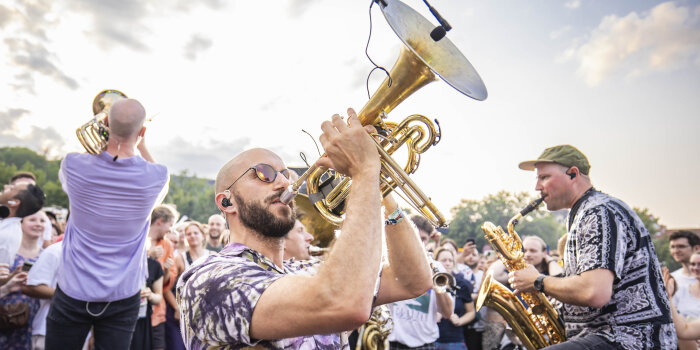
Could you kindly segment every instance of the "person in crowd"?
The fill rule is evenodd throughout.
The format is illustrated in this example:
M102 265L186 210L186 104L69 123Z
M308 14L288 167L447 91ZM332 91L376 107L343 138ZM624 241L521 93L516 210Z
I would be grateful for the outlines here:
M222 234L226 228L226 223L224 218L219 214L214 214L209 217L208 222L208 229L206 234L207 238L206 249L213 251L217 253L223 249Z
M700 319L700 250L695 250L690 256L686 265L692 275L694 276L695 280L693 283L678 283L680 279L686 277L679 273L675 274L671 273L676 282L676 288L674 288L675 293L671 294L673 303L679 316L689 321L691 320ZM691 340L683 340L679 341L678 348L681 350L697 349L697 345L695 341ZM681 255L676 248L676 256ZM679 339L684 339L682 338L679 333ZM685 231L690 233L694 235L693 232ZM682 269L675 271L677 272L682 271ZM676 318L674 314L674 323ZM675 328L678 329L678 323ZM675 276L681 276L680 278Z
M0 286L0 299L12 293L17 292L22 290L23 285L25 285L27 280L27 272L19 272L11 275L8 273L0 274L0 277L8 280Z
M452 274L455 279L456 287L455 294L454 309L452 315L448 318L441 318L438 324L439 330L439 336L437 340L437 349L442 350L460 349L467 350L465 342L464 333L462 328L473 320L476 314L474 304L472 298L472 286L456 268L455 259L455 253L450 249L443 246L436 251L435 259L442 264L446 271Z
M559 262L560 266L563 266L564 253L565 253L566 246L566 242L568 238L568 234L565 233L562 237L560 237L557 243L557 251L560 257L560 261Z
M473 239L468 241L463 245L462 250L456 260L461 261L469 268L468 272L464 274L465 279L472 285L472 300L476 300L483 275L486 269L485 262L478 250ZM463 327L463 332L466 346L470 350L482 350L483 334L485 325L484 318L486 315L486 308L482 308L482 310L478 311L473 321Z
M678 283L665 266L663 269L663 274L664 282L666 287L667 295L671 300L671 306L673 321L679 340L684 340L692 344L696 343L694 341L700 340L700 319L688 320L676 310L676 301L679 300L675 297L678 293L675 289ZM696 281L700 281L700 252L695 252L691 255L698 258L695 259L695 265L691 269L696 276ZM699 303L697 302L700 287L694 287L695 304ZM700 284L700 282L696 282L694 285Z
M185 234L184 229L188 222L181 222L174 225L170 232L166 234L166 238L168 238L172 244L174 248L173 252L174 256L178 256L181 253L188 250L187 242L185 238Z
M417 348L426 349L436 349L435 344L439 336L438 320L438 312L443 318L451 319L454 307L454 298L443 290L431 289L416 298L398 301L388 305L393 319L393 328L388 337L391 349ZM434 231L433 225L420 215L414 215L410 218L418 230L420 236L425 236ZM446 272L444 267L438 262L433 262L434 266L441 272ZM427 251L433 242L428 242L423 248Z
M11 177L10 182L11 185L15 185L23 183L34 185L36 185L36 177L33 173L25 171L21 171L16 173Z
M484 331L482 335L482 342L481 347L485 350L494 350L499 349L505 334L508 324L501 314L492 308L487 307L483 307L480 311L484 319ZM486 261L488 262L487 271L493 271L493 279L503 285L508 286L508 270L495 251L488 251Z
M700 237L691 231L684 230L680 230L672 233L669 237L669 247L671 255L675 261L683 265L679 269L671 273L678 285L679 289L690 285L696 283L696 279L690 269L690 258L692 254L700 249Z
M153 313L151 319L153 329L152 332L152 346L154 350L162 349L166 349L166 323L167 303L174 302L175 299L170 290L174 284L177 277L177 270L175 263L173 252L174 249L172 243L164 237L171 231L172 226L177 219L178 213L169 205L160 205L153 209L151 216L151 222L149 230L150 246L148 253L149 257L156 259L161 264L163 271L163 293L166 303L153 304Z
M80 349L90 329L94 328L96 348L128 349L138 316L141 291L147 272L145 245L151 211L167 195L169 175L166 166L155 164L146 146L144 135L145 110L137 100L124 99L113 103L108 113L109 139L105 150L98 155L73 153L66 155L61 164L59 176L63 189L70 201L70 215L66 227L57 285L47 319L46 349Z
M225 349L252 346L265 348L339 348L347 344L340 333L357 328L368 319L373 305L379 305L420 295L430 287L430 267L417 235L391 195L384 199L385 219L382 218L379 178L380 163L375 144L352 110L347 110L351 116L348 124L337 115L322 124L323 133L320 139L326 153L316 164L331 168L352 178L353 185L345 204L346 214L341 233L326 261L286 263L283 259L283 238L296 222L294 203L284 204L281 196L290 185L288 170L279 156L268 150L256 148L241 153L225 164L218 173L215 186L215 201L230 227L230 243L218 254L211 255L185 272L178 283L178 302L180 306L185 343L190 348L216 347ZM382 224L385 224L389 263L380 270L382 250ZM236 322L221 322L217 320L236 320ZM339 287L352 283L352 288Z
M186 270L191 266L203 262L203 259L215 252L205 248L207 244L207 240L205 239L204 228L202 224L196 221L190 221L185 223L184 230L185 234L184 236L188 245L188 250L180 252L175 258L176 273L177 279ZM180 315L179 307L174 297L176 292L176 286L173 285L170 292L173 302L172 304L168 303L166 311L166 349L170 350L183 349L185 348L182 338L179 325Z
M163 269L159 261L151 257L147 257L148 275L140 294L141 299L138 317L129 349L132 350L149 350L153 349L153 340L152 313L153 305L157 305L163 302L163 293L162 289L163 277Z
M309 250L311 242L314 238L310 233L306 231L305 227L298 217L295 221L294 227L284 236L284 260L292 259L293 258L297 260L307 260L311 259L310 251Z
M551 346L546 349L577 349L581 348L641 350L652 349L675 349L677 341L666 294L659 265L649 233L636 213L620 200L598 191L593 187L589 176L590 164L584 154L571 145L560 145L546 149L537 160L523 162L519 165L521 169L537 171L536 190L540 192L549 211L570 209L567 220L568 235L564 266L564 277L547 276L541 273L532 265L520 270L510 272L509 279L513 292L538 291L562 302L561 314L566 325L567 341Z
M524 258L527 263L534 266L542 274L550 276L560 276L564 271L555 258L553 258L547 254L547 245L542 238L535 236L525 236L522 240L522 244L524 252Z
M0 194L0 262L9 266L14 264L15 259L15 255L19 248L22 240L22 218L34 214L40 210L44 204L45 200L45 196L42 190L37 186L33 184L25 182L17 182L19 183L5 185L3 190Z
M55 292L57 281L58 266L60 264L63 242L51 245L44 249L28 273L26 285L22 288L22 292L26 295L40 300L40 307L32 323L32 350L41 350L45 349L46 320L50 306L51 300Z
M0 349L13 350L19 350L30 349L32 346L32 323L39 309L39 299L33 298L22 294L21 289L3 297L0 302L5 307L12 304L26 304L29 311L29 318L25 324L6 329L0 329ZM40 210L23 218L21 223L22 235L20 247L16 253L13 264L9 267L13 272L19 268L26 270L25 265L35 263L42 249L36 242L44 232L45 216Z

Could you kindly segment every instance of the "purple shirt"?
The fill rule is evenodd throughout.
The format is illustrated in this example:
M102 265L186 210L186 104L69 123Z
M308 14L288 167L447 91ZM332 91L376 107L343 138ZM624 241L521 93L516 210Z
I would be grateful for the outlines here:
M59 173L63 189L70 199L70 216L66 228L61 261L58 274L58 285L65 294L75 299L86 301L114 301L132 296L139 291L145 280L147 272L145 244L152 210L167 194L169 177L166 166L150 163L138 156L113 160L113 156L106 151L98 155L71 153L63 159Z
M271 340L260 340L251 338L249 329L254 309L260 297L271 284L286 274L313 274L317 272L318 262L286 260L283 267L277 266L265 256L239 243L230 243L220 253L208 256L205 261L185 271L179 281L177 297L181 313L181 327L186 346L191 350L209 349L228 350L249 348L266 349L349 349L346 339L339 334L318 335Z

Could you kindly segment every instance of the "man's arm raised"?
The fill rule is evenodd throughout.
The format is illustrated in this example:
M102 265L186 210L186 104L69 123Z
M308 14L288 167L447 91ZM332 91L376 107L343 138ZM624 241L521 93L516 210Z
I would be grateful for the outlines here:
M376 280L379 271L381 255L381 223L379 180L379 160L375 145L356 117L354 111L349 110L349 126L337 115L333 115L332 122L324 121L322 128L324 133L320 138L328 157L317 161L318 165L331 167L342 173L352 177L352 188L346 202L346 217L341 234L326 261L315 276L288 275L274 282L263 292L254 309L250 329L250 336L255 339L277 339L296 336L333 333L358 327L369 318Z
M432 287L432 274L425 250L415 227L411 222L410 218L406 217L394 225L386 225L385 229L389 263L382 271L379 291L374 304L380 305L396 301L414 298L421 295ZM391 194L384 198L385 217L397 210L398 204Z

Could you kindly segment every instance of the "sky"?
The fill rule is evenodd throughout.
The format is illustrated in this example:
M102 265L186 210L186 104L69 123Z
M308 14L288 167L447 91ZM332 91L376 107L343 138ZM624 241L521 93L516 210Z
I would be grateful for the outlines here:
M370 1L292 0L273 1L95 0L0 0L0 146L25 146L59 159L68 152L83 152L74 130L92 118L91 99L103 89L117 89L142 102L150 118L146 139L154 158L175 173L183 171L212 179L221 166L240 151L254 147L268 147L282 156L288 166L303 166L300 151L311 161L319 157L313 141L303 130L318 138L322 121L353 106L357 111L368 101L366 81L372 65L364 54L370 27ZM477 70L489 93L485 101L470 99L439 80L420 89L389 114L389 120L397 122L414 113L440 120L442 141L422 155L419 171L411 177L448 217L461 199L479 199L502 190L535 194L535 173L518 170L517 163L537 157L546 146L573 144L589 157L593 185L635 207L646 208L669 228L700 227L700 187L696 179L700 168L700 1L544 1L514 1L434 0L430 2L454 28L447 35ZM369 55L376 63L390 69L403 44L391 30L378 7L374 5ZM436 23L421 0L405 0L406 4ZM369 79L370 91L375 91L385 77L377 71Z

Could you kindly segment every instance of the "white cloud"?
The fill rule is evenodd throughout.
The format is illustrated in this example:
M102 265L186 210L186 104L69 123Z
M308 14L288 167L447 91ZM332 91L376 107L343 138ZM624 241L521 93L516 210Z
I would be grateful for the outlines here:
M555 40L561 38L573 29L573 27L569 25L566 26L558 29L551 32L550 33L550 38Z
M190 41L185 45L184 52L185 50L184 57L192 61L196 60L197 55L202 52L208 50L212 45L212 40L199 34L194 34L190 39Z
M18 124L23 117L29 115L30 111L19 108L11 108L5 111L0 111L0 119L2 123L0 130L0 145L5 146L17 146L26 147L51 157L57 156L63 153L62 148L65 142L56 130L52 127L48 127L44 128L36 126L30 126L27 133L26 127L22 130Z
M178 173L183 170L187 170L191 174L195 174L200 177L211 178L215 178L221 166L246 148L250 144L250 139L246 138L239 138L223 141L216 139L212 139L206 144L193 142L179 136L175 136L166 145L153 147L152 152L157 162L165 165L170 169L171 173Z
M563 53L562 59L576 61L579 65L577 74L592 86L598 84L608 76L620 73L630 76L642 75L654 71L665 71L683 68L698 62L700 54L700 5L693 8L677 5L671 2L665 2L640 15L633 11L624 17L613 15L605 16L599 26L591 32L588 38L575 40L575 44Z
M565 7L571 9L578 9L581 5L581 1L579 0L570 0L565 3Z

